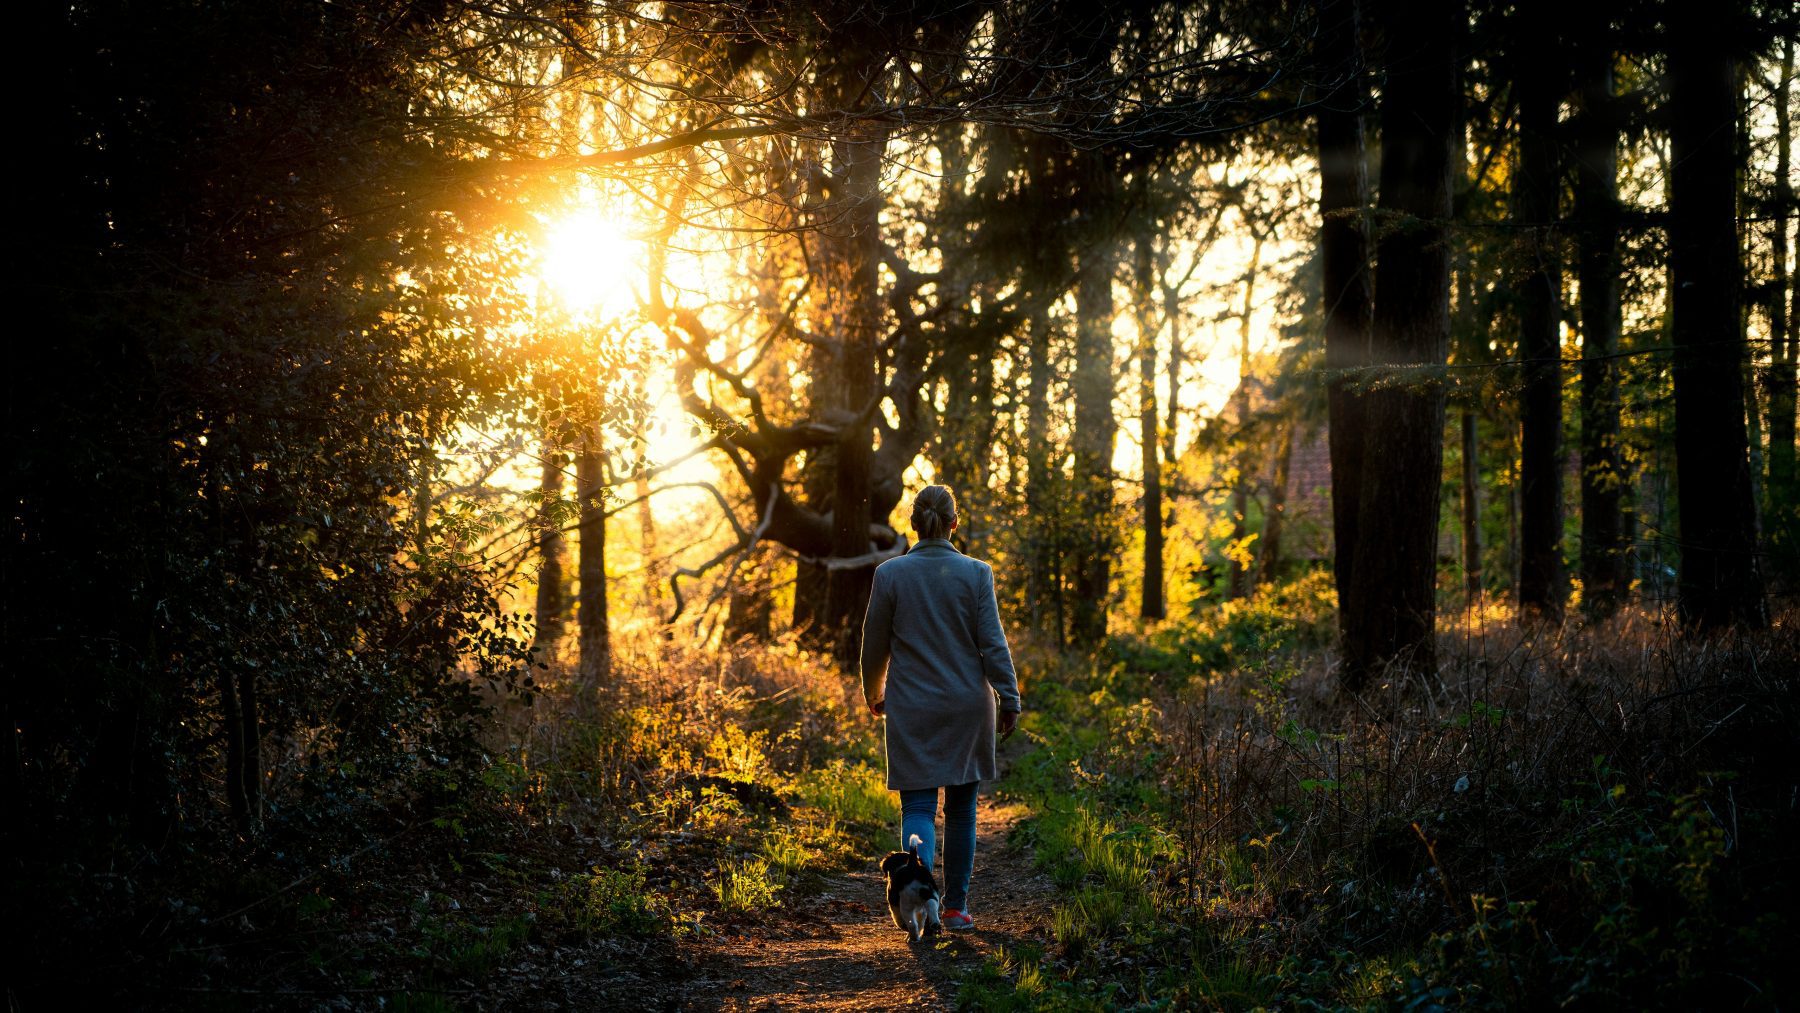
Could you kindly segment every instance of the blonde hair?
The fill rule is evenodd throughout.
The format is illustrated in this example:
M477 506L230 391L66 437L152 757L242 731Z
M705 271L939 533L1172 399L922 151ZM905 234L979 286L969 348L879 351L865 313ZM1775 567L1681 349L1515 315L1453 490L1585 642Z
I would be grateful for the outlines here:
M947 538L957 519L957 510L954 496L948 488L942 485L931 485L920 491L914 498L911 519L912 526L921 540L935 538Z

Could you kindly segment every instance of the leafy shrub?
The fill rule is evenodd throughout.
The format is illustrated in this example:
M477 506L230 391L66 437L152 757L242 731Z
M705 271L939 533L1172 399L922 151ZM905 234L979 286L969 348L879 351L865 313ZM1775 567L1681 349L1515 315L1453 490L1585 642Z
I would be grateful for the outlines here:
M718 867L716 878L709 884L722 909L727 912L757 912L778 906L782 884L771 877L771 865L768 857L745 857L723 861Z
M643 865L637 864L628 868L612 869L597 867L586 874L569 877L540 899L539 916L547 927L581 936L596 935L648 936L665 931L669 923L666 906L648 891Z
M847 762L842 758L834 758L823 766L802 771L797 779L796 792L803 803L816 807L844 822L886 826L898 824L899 813L896 795L887 789L885 773L863 761Z
M766 729L747 730L737 723L729 723L720 729L708 744L705 755L725 777L745 781L754 781L768 772L767 748L770 736Z
M461 917L441 918L421 910L417 921L418 941L412 953L427 962L429 975L453 978L479 976L488 973L530 936L532 926L525 918L517 916L505 918L492 925L479 925Z

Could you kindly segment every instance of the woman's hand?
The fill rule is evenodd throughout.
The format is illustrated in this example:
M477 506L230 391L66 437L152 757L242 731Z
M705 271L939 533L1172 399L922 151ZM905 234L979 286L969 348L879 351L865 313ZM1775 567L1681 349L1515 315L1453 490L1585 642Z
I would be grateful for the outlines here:
M885 712L885 699L866 703L872 716L878 718L884 716Z
M1019 712L1015 711L1000 711L997 715L997 729L1001 741L1005 741L1016 729Z

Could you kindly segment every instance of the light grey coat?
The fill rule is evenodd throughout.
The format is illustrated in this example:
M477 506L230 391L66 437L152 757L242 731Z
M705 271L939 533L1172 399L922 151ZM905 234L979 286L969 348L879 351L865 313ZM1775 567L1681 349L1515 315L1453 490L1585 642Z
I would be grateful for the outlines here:
M866 701L885 701L888 789L904 790L958 785L996 777L996 710L1021 710L1016 674L999 617L991 565L962 554L946 538L923 539L905 555L885 561L876 569L862 639L861 671Z

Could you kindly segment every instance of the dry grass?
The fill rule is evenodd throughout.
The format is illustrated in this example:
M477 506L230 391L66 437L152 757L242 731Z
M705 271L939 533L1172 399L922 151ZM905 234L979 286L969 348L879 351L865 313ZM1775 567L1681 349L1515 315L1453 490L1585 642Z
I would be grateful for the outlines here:
M1329 654L1276 653L1220 677L1192 682L1169 709L1165 733L1176 752L1177 835L1187 852L1189 910L1215 918L1258 919L1275 928L1262 942L1288 952L1330 940L1372 950L1463 927L1484 931L1495 899L1534 901L1530 931L1592 938L1600 895L1630 906L1657 891L1589 881L1601 843L1625 856L1638 847L1692 848L1699 857L1671 857L1675 867L1698 866L1714 893L1730 894L1779 867L1785 883L1785 832L1795 825L1796 729L1800 727L1800 616L1786 615L1769 632L1686 638L1653 614L1630 610L1598 625L1527 628L1491 608L1454 621L1440 643L1441 670L1430 676L1398 671L1370 693L1350 697L1336 688ZM1645 933L1673 934L1651 916Z
M868 752L871 730L851 708L853 686L824 659L786 642L715 650L693 647L649 633L614 641L611 671L604 680L584 680L566 656L552 661L539 679L544 691L533 705L507 707L491 736L495 748L516 756L526 767L547 772L581 772L580 784L571 786L585 801L622 806L673 779L688 775L717 776L750 783L776 772L792 773L825 763L827 758Z

